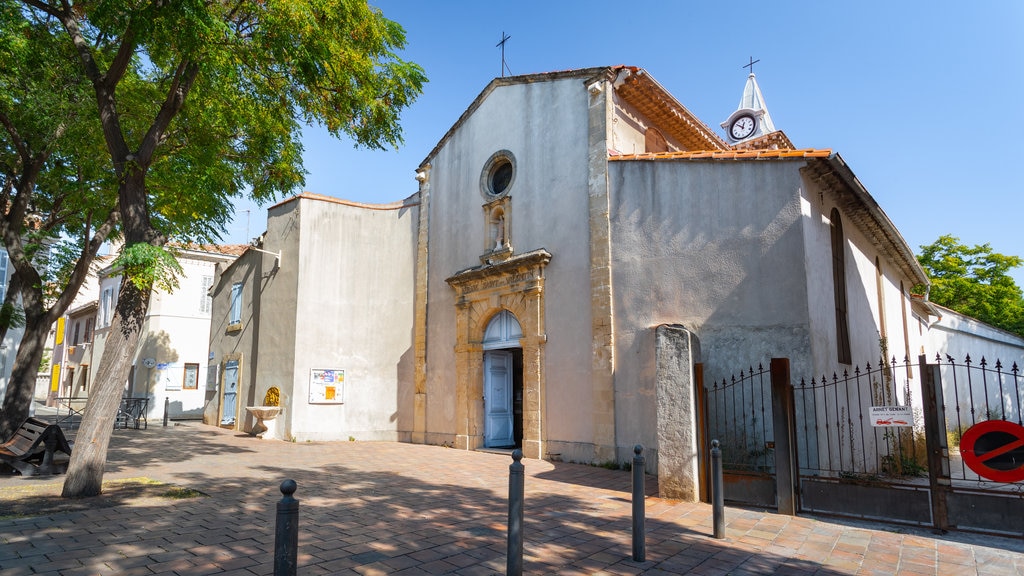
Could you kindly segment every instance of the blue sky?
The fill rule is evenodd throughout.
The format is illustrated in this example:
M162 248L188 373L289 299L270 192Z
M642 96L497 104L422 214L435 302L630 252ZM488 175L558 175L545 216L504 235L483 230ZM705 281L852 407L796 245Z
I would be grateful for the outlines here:
M403 57L421 64L430 80L422 96L402 115L406 143L400 149L382 152L355 149L351 141L334 139L315 127L304 132L306 187L311 192L371 203L397 201L415 192L414 170L485 85L502 71L497 42L507 33L506 61L513 75L586 67L623 64L642 67L714 130L736 108L746 79L748 58L761 60L753 67L775 124L800 148L830 148L839 153L897 226L914 252L948 232L968 244L989 243L996 252L1024 256L1024 187L1021 183L1020 137L1024 129L1024 3L1017 0L970 2L701 2L511 1L501 2L371 0L386 16L402 25L408 34ZM241 242L265 230L265 207L241 205L224 241ZM1024 287L1024 268L1013 274Z

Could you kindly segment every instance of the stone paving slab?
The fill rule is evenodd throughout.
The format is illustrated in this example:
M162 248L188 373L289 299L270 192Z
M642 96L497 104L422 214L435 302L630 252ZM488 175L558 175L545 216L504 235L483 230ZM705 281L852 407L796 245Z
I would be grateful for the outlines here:
M145 477L202 491L207 497L175 500L125 500L112 506L0 520L0 574L79 575L272 575L274 527L281 480L295 479L300 503L299 575L487 575L504 573L509 456L388 442L293 443L261 440L197 423L184 424L113 432L105 480ZM648 574L745 575L772 574L1024 575L1024 540L956 533L939 536L920 529L807 517L791 517L742 508L726 508L726 539L711 538L711 506L658 499L655 478L648 477L646 562L631 560L630 472L526 459L525 574L592 575ZM28 482L59 482L60 476L37 479L0 475L0 498L7 498Z

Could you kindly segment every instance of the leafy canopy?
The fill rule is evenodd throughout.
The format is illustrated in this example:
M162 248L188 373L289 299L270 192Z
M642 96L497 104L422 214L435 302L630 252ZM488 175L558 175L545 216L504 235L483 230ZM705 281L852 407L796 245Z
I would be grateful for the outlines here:
M228 2L189 0L138 2L131 0L87 0L70 5L56 0L22 0L21 15L27 21L45 23L65 52L47 52L79 68L80 78L90 90L96 81L109 82L114 92L101 133L99 121L93 125L93 134L105 133L110 156L105 163L122 177L132 164L144 173L147 210L159 234L180 243L217 241L233 213L235 199L245 194L262 203L293 191L303 185L301 127L306 124L323 124L333 136L350 136L355 144L378 149L398 146L402 141L399 114L419 95L426 80L421 67L396 56L405 45L405 31L363 0L239 0Z
M988 243L971 247L961 244L959 238L951 235L942 235L933 244L922 246L918 259L931 280L930 301L1002 329L1024 336L1024 296L1021 289L1009 275L1009 271L1024 264L1023 258L993 252Z

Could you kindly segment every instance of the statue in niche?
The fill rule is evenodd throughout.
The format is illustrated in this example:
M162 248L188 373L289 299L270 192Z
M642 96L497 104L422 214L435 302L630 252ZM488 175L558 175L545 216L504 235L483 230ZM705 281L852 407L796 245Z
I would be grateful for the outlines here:
M494 245L491 251L494 252L509 249L510 246L507 234L506 221L503 210L497 207L492 213L491 226L492 224L492 236L494 239Z

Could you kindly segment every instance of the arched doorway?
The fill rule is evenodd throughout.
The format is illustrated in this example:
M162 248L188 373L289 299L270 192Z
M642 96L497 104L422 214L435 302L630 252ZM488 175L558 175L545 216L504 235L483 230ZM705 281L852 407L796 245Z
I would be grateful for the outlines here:
M484 408L484 446L491 448L510 448L522 446L523 421L522 349L520 343L523 336L519 323L513 314L507 310L503 310L492 318L486 328L482 344L484 368L483 374Z
M492 320L508 311L521 327L521 337L512 351L513 387L519 377L522 391L522 418L521 447L526 458L541 459L545 454L544 404L545 400L544 350L547 339L544 326L544 270L552 255L544 250L536 250L477 268L469 268L445 280L455 291L456 329L455 362L456 373L455 436L454 447L470 450L485 446L484 373L484 340Z

